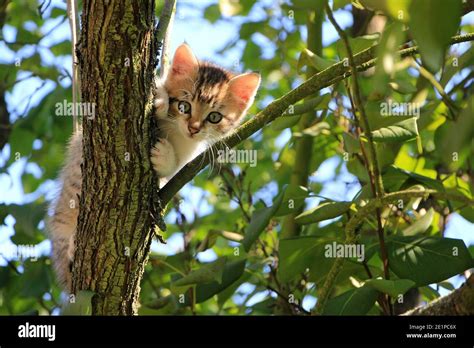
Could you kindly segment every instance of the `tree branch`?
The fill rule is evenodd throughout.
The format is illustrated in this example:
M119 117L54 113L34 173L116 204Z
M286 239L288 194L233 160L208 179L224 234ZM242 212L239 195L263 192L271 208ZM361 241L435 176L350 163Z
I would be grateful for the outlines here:
M404 316L410 316L427 315L436 316L443 315L441 316L454 315L474 315L474 275L471 275L463 285L449 294L429 303L423 307L419 307L402 314Z
M356 237L355 230L363 221L366 218L375 211L389 204L406 199L424 197L431 195L438 199L450 200L454 200L469 204L474 205L474 200L469 198L466 196L448 192L439 192L435 190L406 190L385 194L385 196L376 198L371 200L364 206L359 209L347 223L345 229L345 233L346 237L345 244L352 244L356 242ZM336 279L342 268L345 258L337 258L334 263L320 291L317 304L315 310L315 314L321 314L327 301Z
M223 139L221 142L232 148L261 129L267 124L282 115L289 106L318 91L350 76L350 71L344 66L343 62L338 62L313 76L303 83L283 96L275 100L251 119L243 124L232 134ZM159 197L164 207L178 191L205 167L209 164L210 156L210 151L208 150L183 167L159 192ZM375 45L353 56L358 71L363 71L375 65L376 61L376 50L378 46ZM453 37L451 43L452 44L474 40L474 33L470 33ZM411 56L418 53L418 48L416 46L397 51L401 57Z
M375 179L374 183L375 189L374 196L380 197L384 194L383 184L379 170L378 161L374 142L372 138L370 127L363 103L358 80L357 75L357 65L354 59L353 53L347 35L338 24L333 16L332 11L328 3L326 3L326 11L329 20L335 28L344 43L346 49L350 67L353 76L352 83L352 87L354 91L354 99L355 105L360 114L360 118L364 127L365 134L367 138L372 162L368 163L373 179Z
M369 122L363 103L357 75L357 69L348 37L338 24L334 17L331 8L326 1L326 10L329 20L335 28L344 43L346 50L353 77L352 80L352 87L354 91L354 100L355 106L359 113L364 127L364 131L368 142L368 146L370 153L370 160L366 157L367 166L369 170L369 176L372 183L372 191L374 197L382 197L384 194L384 190L382 178L380 171L375 144L373 140ZM378 226L377 230L385 279L389 279L388 257L385 245L383 228L380 209L376 209L376 213ZM389 296L384 296L385 300L385 307L391 314L392 310ZM355 117L357 117L356 109L354 110ZM361 141L361 148L363 152L363 145Z

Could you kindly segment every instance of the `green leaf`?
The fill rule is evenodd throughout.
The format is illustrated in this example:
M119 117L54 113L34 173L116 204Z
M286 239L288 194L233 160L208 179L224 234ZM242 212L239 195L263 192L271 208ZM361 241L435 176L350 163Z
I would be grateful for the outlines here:
M463 241L458 239L430 237L394 237L389 240L387 244L387 249L390 268L399 278L413 280L419 286L440 282L455 275L463 272L473 266L473 261Z
M415 282L409 279L386 280L384 279L369 279L365 284L365 286L368 286L374 289L387 294L392 297L396 297L401 294L405 294L407 291L415 286Z
M250 222L245 231L245 235L242 243L244 247L246 252L248 252L253 244L258 238L261 233L268 225L271 219L275 214L278 210L283 199L284 191L282 191L275 199L272 206L259 209L253 212Z
M293 135L295 137L299 137L306 136L315 137L320 135L321 134L330 135L331 126L326 122L319 122L307 128L306 128L301 132L294 132Z
M424 286L419 288L419 291L423 298L429 302L430 302L440 297L440 295L438 291L429 286Z
M419 184L425 187L437 190L437 191L444 192L445 190L442 183L439 181L423 175L404 170L394 166L390 166L383 175L384 187L386 183L386 186L390 188L390 191L395 191L409 187Z
M310 10L315 10L319 11L322 10L324 4L323 0L292 0L293 6L299 9Z
M251 315L265 315L269 316L269 315L273 314L275 305L276 305L276 299L271 297L266 299L251 306Z
M81 290L75 295L70 295L68 301L65 306L62 307L61 315L92 315L92 299L95 293L91 291Z
M369 48L374 45L376 45L379 39L380 35L378 34L366 35L355 38L349 38L350 43L353 55L354 55ZM338 40L336 44L337 51L339 56L341 60L347 57L346 48L342 40Z
M410 30L419 47L422 60L428 69L433 72L437 72L442 66L446 49L452 36L456 34L461 20L462 0L416 0L411 3L410 10L410 23L409 21Z
M271 128L276 131L281 131L287 128L290 128L294 126L298 123L301 118L301 115L294 115L296 116L283 117L279 117L274 121L271 124Z
M251 274L249 272L245 272L245 268L242 276L229 286L218 293L218 304L219 308L222 308L228 299L232 297L235 294L238 287L251 278Z
M219 7L217 4L213 4L209 6L204 10L204 18L210 22L210 23L214 23L219 19L221 15Z
M24 193L31 193L35 191L43 182L43 180L40 176L40 178L36 178L33 174L29 173L23 173L22 177L21 175L23 189Z
M308 224L330 219L337 217L343 214L349 210L352 202L325 202L310 210L304 212L299 215L295 218L295 222L299 224Z
M226 258L224 257L216 260L216 261L202 265L200 268L193 270L188 274L184 276L173 282L173 286L178 287L212 282L214 281L221 285L222 281L223 273L226 262Z
M389 86L395 91L401 94L412 94L416 92L417 90L416 86L413 85L409 82L405 80L401 79L397 79L389 83Z
M471 149L471 142L474 137L474 96L470 96L466 105L455 121L448 120L435 131L434 141L436 148L436 154L440 162L444 164L450 171L454 171L460 168L472 154Z
M15 80L16 82L17 70L13 69L11 64L0 64L0 85L4 88L8 87L7 86L11 88L14 84Z
M359 142L352 134L344 132L342 135L344 142L344 148L347 152L352 153L358 153L361 151L360 148L360 144Z
M472 223L474 223L474 207L470 206L471 207L466 207L462 209L458 212L463 218Z
M415 117L411 117L411 118L398 122L388 126L377 129L372 131L372 136L374 141L381 142L400 142L416 138L418 134L416 119ZM397 118L400 116L386 116L392 118Z
M335 227L331 226L326 226L322 237L318 236L305 236L282 239L279 242L279 259L278 276L281 281L286 282L298 279L307 271L307 280L316 283L317 286L321 286L330 270L336 259L336 258L327 256L328 248L332 248L333 242L343 243L343 240L337 240L333 237L334 233L341 235L343 230L331 232ZM344 264L343 268L336 280L336 284L344 283L348 284L348 277L353 276L362 277L366 275L365 270L361 263L348 259ZM380 273L378 270L371 267L372 274L377 277ZM370 249L367 253L370 257Z
M435 213L433 208L430 208L426 214L409 226L403 230L402 234L405 236L412 236L421 233L425 232L430 226L433 220L434 215Z
M446 281L439 283L440 286L449 291L454 291L455 289L455 288L450 282Z
M66 16L67 14L66 10L58 7L54 7L51 11L50 18L55 18L59 16Z
M281 239L279 243L279 260L278 275L281 281L288 282L297 277L313 264L317 264L316 260L319 258L324 258L324 246L327 242L321 242L321 239L314 237L309 237L305 236L295 238Z
M281 119L289 119L298 118L299 119L297 115L301 115L301 114L309 112L313 112L317 110L323 110L328 108L328 104L332 98L330 94L326 92L326 94L319 95L311 99L307 99L302 103L294 105L290 105L286 111L281 115L285 117L277 118L273 123ZM291 125L295 125L298 122L294 121ZM285 128L277 129L275 130L280 130Z
M362 288L352 289L338 296L327 301L326 305L323 311L323 315L365 315L373 307L378 296L378 292L372 288L363 286Z
M300 71L305 66L310 66L316 69L316 72L319 72L323 70L338 62L331 60L327 60L320 57L316 54L309 50L305 48L301 53L297 65L297 70Z
M67 55L71 55L72 53L71 42L68 40L64 40L50 47L51 52L56 56Z
M398 22L395 22L384 29L380 43L377 48L377 61L373 83L373 88L372 97L375 93L379 96L385 96L387 93L387 86L390 80L390 77L395 74L396 63L401 59L397 52L399 45L402 43L404 34L403 33L402 24Z
M409 13L408 9L412 0L359 0L365 7L371 10L379 10L389 15L394 19L398 20L402 22L405 22L409 20Z
M13 204L6 206L15 219L15 223L14 226L15 234L11 236L12 242L18 245L23 244L36 244L44 240L45 236L39 232L37 227L40 221L44 218L46 211L46 206L43 202L39 204L34 202L29 204L21 205Z
M286 189L280 206L275 215L277 217L286 215L299 210L304 204L306 198L308 197L309 193L307 188L299 185L290 184Z
M11 147L10 156L16 159L16 152L21 157L27 156L31 154L33 143L36 137L32 131L14 125L12 132L10 136L9 141Z
M333 10L336 10L340 8L344 8L347 5L351 3L351 0L334 0L333 3Z
M214 281L210 283L202 284L198 284L196 288L196 303L200 303L207 300L213 296L220 293L224 290L230 286L240 278L244 272L246 262L245 258L240 260L228 263L225 266L222 273L222 281L219 283L218 281Z
M49 291L51 284L50 274L49 274L44 260L46 259L42 258L35 261L31 260L24 263L25 270L22 279L23 283L29 286L24 286L20 292L21 296L30 297L41 298L45 293Z

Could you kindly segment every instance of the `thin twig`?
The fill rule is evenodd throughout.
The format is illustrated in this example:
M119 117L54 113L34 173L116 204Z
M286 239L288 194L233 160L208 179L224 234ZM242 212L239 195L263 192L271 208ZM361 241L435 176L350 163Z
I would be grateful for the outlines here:
M328 3L326 3L326 11L329 20L335 28L345 45L349 63L352 73L352 87L354 91L354 102L360 114L360 118L364 127L365 134L367 138L370 152L372 158L373 164L369 163L372 168L371 169L375 177L375 186L376 190L375 194L379 196L383 195L384 191L382 182L379 170L378 161L376 154L375 146L372 137L370 127L363 103L358 80L357 71L357 65L354 59L353 53L346 33L341 28L336 21L334 17L331 9Z
M160 78L163 78L166 74L168 68L169 62L169 45L176 9L176 0L165 0L165 2L160 18L156 34L155 35L157 41L162 43L161 49Z
M360 114L360 118L364 127L365 135L368 141L368 146L371 159L366 158L369 170L369 177L373 183L372 187L374 197L382 197L384 193L383 181L380 172L376 150L366 112L363 103L357 73L357 66L355 62L351 46L347 35L338 24L334 17L331 9L328 3L325 5L328 18L336 30L343 41L346 49L349 63L352 73L352 87L354 91L354 102L356 107ZM388 257L385 245L383 226L381 218L381 209L376 209L377 223L377 230L380 247L385 279L389 279ZM390 308L390 299L387 295L386 300L386 308Z

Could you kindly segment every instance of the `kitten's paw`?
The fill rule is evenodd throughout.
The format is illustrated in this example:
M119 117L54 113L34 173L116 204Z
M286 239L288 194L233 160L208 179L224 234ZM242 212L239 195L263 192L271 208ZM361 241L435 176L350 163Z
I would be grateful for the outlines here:
M153 101L155 109L155 113L158 117L159 118L164 118L167 116L169 107L169 97L167 92L165 88L162 83L163 82L157 82L156 84L156 88L154 92L154 99Z
M154 169L157 173L159 177L166 177L170 175L175 171L177 164L176 156L175 155L174 149L169 141L165 139L160 139L154 146L151 151L151 160Z

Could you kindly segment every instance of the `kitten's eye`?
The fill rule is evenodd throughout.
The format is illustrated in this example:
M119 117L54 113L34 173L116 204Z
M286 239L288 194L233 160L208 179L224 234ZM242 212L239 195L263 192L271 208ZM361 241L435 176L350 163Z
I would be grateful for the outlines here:
M208 114L207 120L211 123L216 124L220 122L222 120L223 116L221 113L217 112L212 112Z
M179 101L178 106L178 110L183 114L190 114L191 112L191 106L189 102L185 101Z

